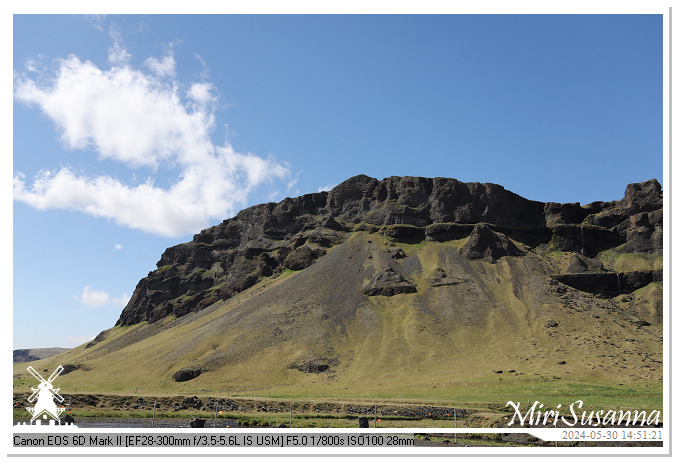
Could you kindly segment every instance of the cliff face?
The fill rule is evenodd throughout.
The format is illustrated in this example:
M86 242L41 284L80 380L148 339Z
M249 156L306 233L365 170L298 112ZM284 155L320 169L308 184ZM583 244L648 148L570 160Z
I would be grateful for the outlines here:
M570 261L554 271L554 279L570 286L594 293L615 294L629 292L662 278L662 269L616 273L602 262L601 252L613 249L618 253L662 254L662 189L656 179L629 185L620 201L595 202L588 205L548 203L527 200L494 184L466 183L447 178L391 177L381 181L361 175L349 179L328 192L315 193L251 207L226 220L195 235L192 241L169 248L162 255L156 269L140 281L116 325L125 326L145 321L156 322L171 314L178 317L203 309L220 300L227 300L267 277L276 277L287 269L295 271L309 267L333 247L344 242L351 232L364 231L385 236L397 242L416 243L424 240L440 242L469 238L459 252L466 260L485 260L492 263L504 256L523 256L527 249L543 254L551 252L570 252ZM381 269L363 292L367 295L392 295L396 293L418 291L393 269ZM520 249L514 242L526 245Z

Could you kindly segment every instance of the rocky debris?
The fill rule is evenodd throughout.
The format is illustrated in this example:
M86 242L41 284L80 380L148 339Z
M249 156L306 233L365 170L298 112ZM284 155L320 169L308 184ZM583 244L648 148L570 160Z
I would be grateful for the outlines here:
M451 420L455 418L462 419L469 416L470 411L465 409L429 406L417 406L405 405L397 407L389 407L377 405L377 412L378 416L394 416L420 418ZM356 406L348 405L343 409L346 414L369 416L373 416L375 412L375 406Z
M566 272L570 274L578 273L593 272L603 272L604 270L603 264L599 260L588 258L578 254L575 254L570 257L568 265Z
M319 373L324 372L328 370L330 366L326 360L314 360L310 361L307 361L297 365L291 366L294 368L302 372L309 373Z
M193 367L187 367L177 370L172 376L173 380L177 382L183 382L191 380L199 376L202 372L201 368Z
M552 320L549 320L545 322L545 328L547 328L558 327L558 323L556 321Z
M222 411L235 412L268 412L279 413L289 411L290 401L206 397L202 398L177 396L150 397L80 394L68 394L72 410L91 407L106 408L115 410L134 409L153 411L154 403L157 411L179 410L200 411L214 415L215 405ZM310 413L343 414L351 416L374 417L375 412L380 416L390 416L452 420L455 416L459 419L467 418L472 411L465 409L423 405L407 405L391 406L370 404L334 403L294 402L294 411L298 413ZM23 407L32 391L21 393L13 393L14 408Z
M368 284L363 289L363 293L368 296L375 296L379 295L386 296L391 296L403 293L413 293L417 291L416 287L403 276L392 268L388 267L378 272Z
M402 259L406 257L406 255L404 251L399 247L389 247L386 252L387 256L391 258L392 259Z
M182 401L180 409L200 409L203 407L203 403L198 397L194 396L192 397L186 398Z
M510 238L537 248L575 252L590 258L600 251L622 245L622 252L662 254L662 189L656 180L629 185L620 201L596 202L583 206L578 203L544 203L525 199L495 184L465 183L449 178L395 177L378 180L360 174L326 191L254 206L241 211L236 216L196 234L192 241L168 248L157 263L157 268L140 281L116 324L126 326L144 321L156 322L171 314L178 318L243 292L265 278L275 278L286 269L303 270L324 256L329 249L343 242L350 231L364 231L383 234L392 240L411 243L423 240L447 241L469 238L461 253L468 259L495 262L503 256L519 256L523 254ZM372 287L366 290L373 294L414 292L414 286L383 270L383 279L397 279L383 290ZM570 276L594 269L585 260L574 264ZM91 348L104 339L107 332L103 332L86 347Z
M467 280L461 280L450 277L447 274L442 268L436 268L430 280L431 287L438 287L443 286L456 285L464 282Z
M648 322L643 320L636 320L638 321L633 321L632 324L639 328L652 325Z
M80 404L83 404L89 406L95 406L99 403L99 399L97 396L89 394L85 394L87 395L83 395L80 399Z
M521 256L524 254L509 239L508 237L501 233L494 231L486 224L477 224L472 231L468 241L461 249L461 253L465 258L474 260L479 259L485 260L493 263L504 256Z

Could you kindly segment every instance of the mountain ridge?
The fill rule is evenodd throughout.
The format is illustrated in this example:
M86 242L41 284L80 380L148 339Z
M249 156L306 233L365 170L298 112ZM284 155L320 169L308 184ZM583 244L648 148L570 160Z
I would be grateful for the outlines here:
M328 247L339 244L348 231L378 232L393 239L446 241L470 236L479 243L464 251L469 259L507 255L507 243L496 250L487 250L487 244L505 240L496 233L513 236L535 244L551 240L555 249L592 255L603 249L624 244L628 252L662 252L662 191L656 179L629 185L622 200L610 202L596 202L583 206L578 203L544 203L525 199L495 184L465 183L449 178L392 177L379 181L363 174L349 179L331 190L254 206L241 211L234 217L194 235L193 241L168 248L157 263L157 269L141 280L116 324L125 326L146 320L153 322L171 314L177 317L201 309L251 287L262 278L277 274L285 269L302 270L325 254Z
M50 347L48 348L41 348L19 349L13 350L13 363L19 363L35 361L56 355L67 351L71 348Z

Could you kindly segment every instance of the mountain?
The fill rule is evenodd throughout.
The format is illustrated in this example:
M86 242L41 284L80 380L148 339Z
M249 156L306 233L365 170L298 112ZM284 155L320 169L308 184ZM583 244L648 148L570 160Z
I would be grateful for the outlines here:
M167 249L157 264L158 269L142 279L116 325L125 326L145 321L155 322L169 315L177 317L202 309L219 300L225 300L253 285L265 277L277 276L285 269L300 270L308 267L332 247L344 242L347 232L363 231L380 234L396 241L416 242L427 239L442 242L469 237L471 241L461 254L468 259L488 259L492 261L502 256L523 254L507 240L512 237L529 246L551 245L554 250L579 253L583 258L594 257L601 251L622 245L621 252L662 252L662 193L657 180L629 186L622 201L587 205L543 203L526 200L494 184L464 184L453 179L389 178L380 182L366 176L357 176L339 185L330 192L322 192L253 207L240 212L236 217L195 235L193 241ZM612 274L589 275L584 280L576 276L563 277L572 285L595 285L607 291L618 281ZM622 284L637 285L624 275ZM583 267L576 255L572 265Z
M71 365L63 385L98 391L184 392L205 390L270 389L289 394L401 396L408 397L494 396L531 391L572 394L576 385L596 385L656 393L662 381L663 214L661 185L655 180L629 185L621 200L579 205L530 201L493 184L466 183L446 178L393 177L381 180L358 175L327 191L255 206L193 236L193 241L168 248L148 276L141 280L115 326L100 333L95 339L54 359ZM15 388L30 379L17 370Z
M59 348L55 347L53 348L45 348L25 349L21 349L13 350L13 363L21 363L35 361L56 355L64 352L69 350L66 348Z

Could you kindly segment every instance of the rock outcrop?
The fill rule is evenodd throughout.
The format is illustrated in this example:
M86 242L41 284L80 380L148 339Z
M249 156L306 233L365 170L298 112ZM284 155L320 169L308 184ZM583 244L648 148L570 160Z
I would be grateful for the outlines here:
M172 377L174 381L179 382L185 382L193 379L199 376L202 372L201 368L191 367L187 367L179 370L174 373Z
M323 257L330 248L344 242L349 232L364 231L380 234L396 242L415 243L423 240L444 241L468 239L461 249L461 255L469 260L483 260L493 263L506 256L520 256L526 251L514 243L519 242L535 249L575 252L582 256L571 263L566 276L558 280L576 285L599 265L590 261L601 251L620 246L620 253L662 253L662 189L656 180L629 185L620 201L596 202L588 205L548 203L527 200L495 184L465 183L449 178L393 177L380 181L360 174L340 184L328 192L320 192L251 207L226 220L195 235L192 241L169 248L163 253L155 269L140 281L116 324L126 326L144 321L155 322L169 315L179 317L201 310L246 290L264 278L277 276L287 269L295 271L307 268ZM363 290L366 295L391 295L418 291L407 277L391 268L383 268ZM601 285L608 289L618 284L614 274L603 278ZM635 278L624 276L621 287L632 288ZM437 281L440 285L452 285L458 281L442 278ZM393 258L404 259L403 250L393 249ZM635 281L648 281L648 275Z
M390 267L378 272L368 285L363 288L363 293L368 296L375 296L380 295L387 296L391 296L402 293L413 293L417 291L415 286L402 275Z
M493 231L487 224L478 224L473 229L467 243L462 249L462 255L469 259L482 259L494 262L504 256L520 256L524 254L502 233Z

